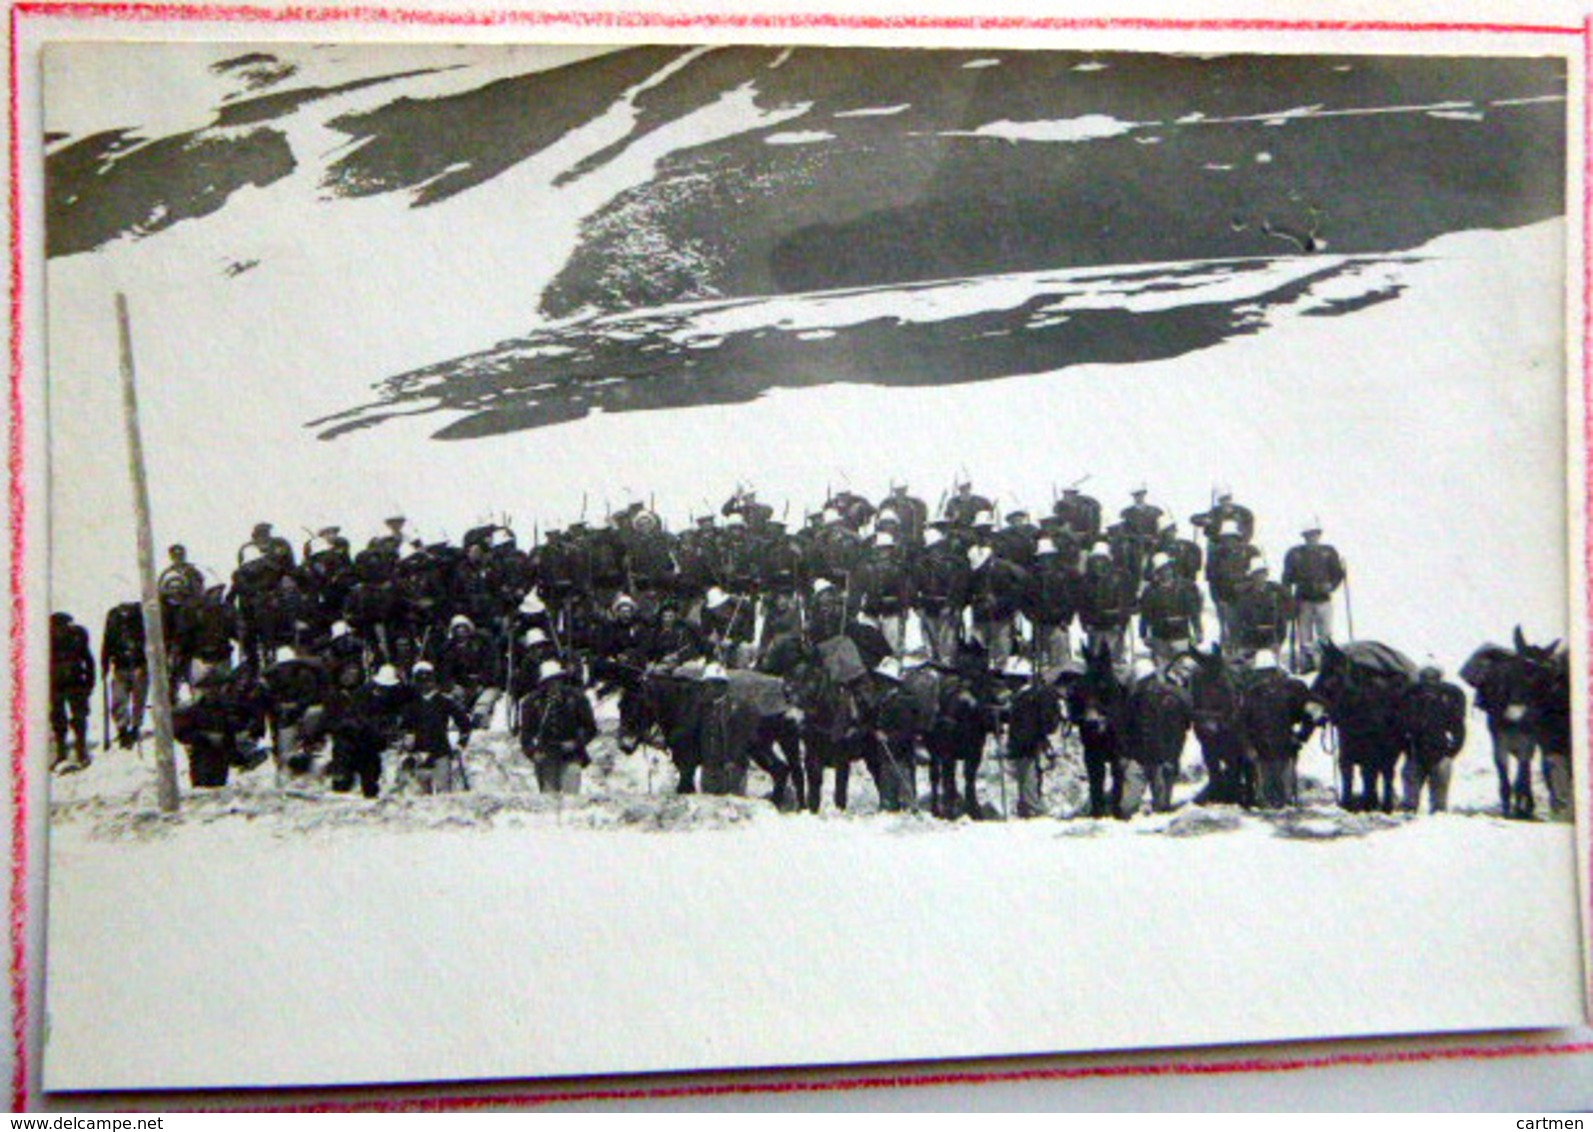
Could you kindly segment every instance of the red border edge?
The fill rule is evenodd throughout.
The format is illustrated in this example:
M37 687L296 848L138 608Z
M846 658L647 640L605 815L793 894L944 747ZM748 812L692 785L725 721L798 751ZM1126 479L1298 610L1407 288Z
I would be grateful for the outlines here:
M23 274L22 210L20 168L20 88L18 80L20 13L13 7L8 25L11 39L8 114L10 133L10 352L9 429L7 457L9 471L10 595L10 633L9 637L12 818L10 835L11 869L9 893L10 931L9 979L12 1010L13 1067L11 1083L13 1111L25 1111L29 1097L28 874L28 714L26 692L26 591L25 574L27 501L24 486L23 366L24 344L22 328Z
M12 1012L12 1112L26 1111L30 1100L28 926L28 766L26 520L22 321L24 290L20 124L19 33L22 17L170 21L309 23L371 22L444 27L551 25L602 28L659 28L1003 31L1030 30L1365 32L1580 35L1584 64L1583 323L1584 437L1593 437L1593 135L1593 16L1585 16L1580 26L1438 22L1109 18L857 16L819 13L786 15L625 11L517 10L439 11L370 6L270 8L247 4L46 2L21 0L10 5L9 129L10 379L8 436L10 568L11 869L9 891L9 982ZM430 1097L391 1101L339 1101L238 1110L290 1112L433 1111L600 1101L677 1099L757 1093L790 1094L888 1088L1189 1075L1292 1072L1341 1066L1370 1066L1593 1053L1593 1041L1329 1054L1311 1058L1268 1058L872 1076L821 1081L773 1081ZM1593 514L1583 551L1589 570L1586 598L1593 606ZM1585 468L1584 501L1593 497L1593 466ZM1593 798L1593 780L1584 785Z

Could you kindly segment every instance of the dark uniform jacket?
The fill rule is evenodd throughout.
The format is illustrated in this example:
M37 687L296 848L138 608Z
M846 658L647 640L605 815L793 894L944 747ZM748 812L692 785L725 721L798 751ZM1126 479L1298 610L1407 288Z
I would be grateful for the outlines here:
M1345 572L1337 551L1329 545L1319 543L1314 545L1303 544L1293 548L1286 554L1281 582L1284 586L1289 587L1299 600L1314 603L1328 601L1344 580Z

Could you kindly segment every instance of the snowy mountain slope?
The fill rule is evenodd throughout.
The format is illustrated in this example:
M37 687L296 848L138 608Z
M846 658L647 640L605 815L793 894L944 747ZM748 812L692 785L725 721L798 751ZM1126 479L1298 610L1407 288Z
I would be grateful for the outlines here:
M265 92L237 90L243 78L225 69L201 89L220 90L211 122L171 134L145 130L146 152L118 152L120 120L57 144L48 163L53 254L81 251L213 208L249 180L213 150L231 148L242 166L261 147L273 153L255 181L280 177L283 160L312 168L331 213L338 197L394 194L421 208L472 190L547 152L563 135L627 106L626 127L558 172L554 188L597 174L638 147L662 153L660 163L585 218L578 239L549 251L565 261L541 303L551 316L716 295L762 294L1095 264L1255 255L1288 250L1263 224L1304 231L1315 223L1337 251L1361 252L1413 247L1446 230L1527 224L1563 210L1564 67L1554 60L1218 56L1214 58L1019 52L981 60L965 52L634 48L533 70L525 51L518 66L438 53L422 68L410 48L378 70L379 50L340 74L312 49L275 49ZM728 97L791 127L685 137L678 126ZM279 124L300 110L340 139L331 147L285 146ZM690 249L688 264L635 254L646 249ZM91 81L71 74L56 87Z
M573 420L592 412L624 412L752 400L771 389L847 383L900 387L975 382L1095 364L1125 365L1177 357L1238 335L1262 332L1287 315L1337 316L1396 299L1403 289L1398 270L1416 257L1325 256L1155 265L991 276L770 298L726 299L566 320L486 352L397 376L382 384L380 402L313 422L327 440L405 413L435 411L457 417L435 434L440 439L468 439Z

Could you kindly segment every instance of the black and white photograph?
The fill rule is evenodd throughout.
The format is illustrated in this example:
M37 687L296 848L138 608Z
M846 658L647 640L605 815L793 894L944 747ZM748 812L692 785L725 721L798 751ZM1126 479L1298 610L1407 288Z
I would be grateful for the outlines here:
M1264 53L1252 39L1227 52L722 44L226 42L51 42L43 56L50 722L46 1088L59 1091L424 1082L879 1063L1580 1026L1586 1019L1577 823L1586 823L1587 761L1571 691L1583 685L1581 380L1568 379L1570 194L1569 54Z

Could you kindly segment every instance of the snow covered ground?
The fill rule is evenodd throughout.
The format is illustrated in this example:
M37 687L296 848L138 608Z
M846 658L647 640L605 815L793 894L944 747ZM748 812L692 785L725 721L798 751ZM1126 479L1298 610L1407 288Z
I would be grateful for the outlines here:
M1461 756L1450 815L1348 815L1332 804L1330 758L1314 742L1302 758L1302 809L1275 815L1187 805L1201 782L1195 743L1188 745L1175 813L1116 823L1079 818L1084 776L1071 746L1047 778L1048 819L977 823L878 813L867 773L856 767L849 812L782 815L764 800L672 796L673 773L657 755L617 753L607 709L585 796L564 801L538 796L528 767L502 732L471 743L471 793L438 798L333 796L317 786L284 798L266 767L188 799L175 820L155 813L149 760L118 752L53 783L49 1083L52 1088L423 1079L882 1059L1560 1024L1578 1019L1573 828L1498 819L1485 735ZM985 761L980 795L998 808L1005 798L995 760Z

